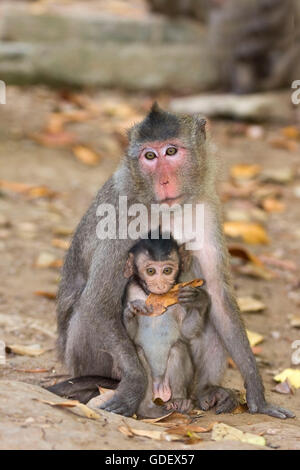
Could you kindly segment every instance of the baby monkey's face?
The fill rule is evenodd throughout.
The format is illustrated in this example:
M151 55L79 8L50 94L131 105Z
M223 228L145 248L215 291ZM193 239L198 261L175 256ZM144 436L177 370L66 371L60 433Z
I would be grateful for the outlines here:
M156 261L150 258L149 254L143 253L139 255L137 260L136 265L140 279L146 286L148 291L154 294L165 294L173 287L176 282L179 269L179 257L177 252L172 252L166 260Z

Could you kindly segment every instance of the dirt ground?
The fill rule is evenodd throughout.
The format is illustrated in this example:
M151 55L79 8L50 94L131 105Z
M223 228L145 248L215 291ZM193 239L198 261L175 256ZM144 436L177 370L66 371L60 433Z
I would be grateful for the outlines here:
M54 266L60 264L66 252L53 239L62 240L61 245L70 240L70 233L76 226L98 189L116 168L126 142L125 129L143 115L154 97L138 95L126 96L116 92L81 93L85 101L77 101L65 91L55 91L40 87L28 89L8 88L7 105L0 105L0 182L16 182L40 187L44 185L57 193L53 198L36 196L17 187L8 189L5 184L0 187L0 246L1 268L0 301L0 339L8 345L38 345L46 351L36 358L7 352L5 365L0 365L0 448L155 449L179 449L256 448L248 444L233 442L212 442L210 433L204 433L202 442L189 446L180 442L164 442L143 437L127 437L117 429L124 419L101 411L101 423L77 416L64 409L53 408L32 399L51 395L37 387L52 384L67 372L57 360L55 350L56 326L54 301L45 297L36 295L36 290L55 294L59 279L59 267L37 267L41 262L41 254L51 253ZM291 316L300 316L300 276L299 267L300 245L300 221L299 216L300 178L299 141L290 146L276 141L282 133L282 125L264 125L259 127L259 137L253 127L231 122L210 121L210 128L213 139L219 149L223 197L225 201L225 183L229 181L229 169L234 165L242 163L259 164L263 171L286 168L293 171L294 176L285 183L273 185L285 207L280 213L257 210L255 190L247 199L228 197L224 204L226 219L244 216L260 222L267 231L270 241L268 245L238 243L253 253L295 263L296 269L271 268L277 277L270 280L247 276L233 269L234 283L238 296L254 296L264 302L266 309L259 313L243 313L246 328L264 335L257 358L264 382L268 399L294 411L297 417L283 422L267 416L246 413L216 416L213 410L202 415L199 421L205 427L217 420L258 434L263 433L271 447L283 449L300 449L300 409L299 390L287 395L274 392L274 375L291 366L292 342L300 338L300 330L291 326ZM67 123L59 136L52 139L41 133L49 121L49 113L92 108L91 116ZM72 150L77 144L90 148L100 157L96 165L85 164L77 158ZM243 385L239 372L233 368L228 368L225 385L243 390ZM169 96L157 96L161 104L167 104ZM228 239L229 244L237 244L236 240ZM261 187L270 189L270 185L264 183ZM132 424L134 420L124 420Z

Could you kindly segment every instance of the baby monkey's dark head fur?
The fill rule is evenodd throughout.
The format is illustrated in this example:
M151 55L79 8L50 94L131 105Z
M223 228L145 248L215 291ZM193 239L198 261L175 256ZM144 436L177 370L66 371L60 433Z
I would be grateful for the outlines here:
M166 294L178 281L181 271L185 269L186 257L186 251L183 255L183 248L179 247L176 242L170 234L164 234L159 233L159 238L155 239L150 238L151 234L148 234L149 239L141 239L129 252L124 275L141 286L148 296L150 293L159 294Z

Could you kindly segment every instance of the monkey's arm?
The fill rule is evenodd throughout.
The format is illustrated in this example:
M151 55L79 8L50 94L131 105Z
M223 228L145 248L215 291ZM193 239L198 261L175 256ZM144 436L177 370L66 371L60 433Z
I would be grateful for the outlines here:
M210 315L213 323L227 350L237 365L243 377L245 384L248 408L251 413L261 413L280 418L294 417L293 413L280 407L272 405L266 402L264 394L264 389L254 356L251 349L235 298L231 284L230 275L229 257L226 246L217 204L215 201L216 206L212 209L207 205L205 206L204 235L204 243L202 249L194 253L200 263L202 274L206 281L207 289L210 295L212 304Z

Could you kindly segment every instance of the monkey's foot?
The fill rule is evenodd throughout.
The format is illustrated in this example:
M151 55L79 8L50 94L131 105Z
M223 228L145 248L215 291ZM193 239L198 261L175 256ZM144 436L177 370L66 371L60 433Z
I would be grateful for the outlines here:
M229 413L233 411L237 406L238 402L237 398L235 394L231 389L225 388L218 386L209 386L204 389L198 396L198 404L201 410L206 411L213 407L216 407L216 414L225 413Z
M292 412L286 409L279 406L273 405L264 401L262 404L257 405L253 403L249 398L247 402L247 403L249 410L250 413L259 413L282 419L290 418L294 418L296 415Z
M193 407L193 403L191 399L179 398L175 399L173 399L164 406L168 410L172 410L177 411L181 413L188 413Z

